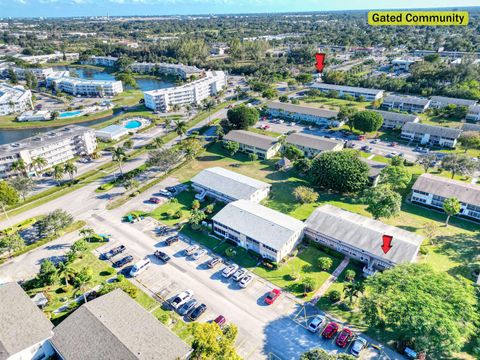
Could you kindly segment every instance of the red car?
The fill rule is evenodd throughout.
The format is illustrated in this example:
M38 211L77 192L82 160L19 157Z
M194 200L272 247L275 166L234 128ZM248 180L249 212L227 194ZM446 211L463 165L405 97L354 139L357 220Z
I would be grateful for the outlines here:
M160 199L155 197L152 197L148 200L151 202L156 204L160 203Z
M277 289L273 289L272 291L268 293L268 294L265 298L264 302L269 305L273 304L276 300L281 294L281 290Z
M329 339L333 338L338 331L339 330L339 326L338 324L334 322L330 322L325 328L322 332L322 336L325 338Z
M353 334L351 330L347 328L344 328L340 333L336 339L336 344L341 347L344 348L346 347L353 338L354 335Z
M219 315L214 321L214 323L218 324L220 327L221 328L223 327L226 322L226 318L222 315Z
M396 142L391 142L389 145L392 147L395 147L399 144Z

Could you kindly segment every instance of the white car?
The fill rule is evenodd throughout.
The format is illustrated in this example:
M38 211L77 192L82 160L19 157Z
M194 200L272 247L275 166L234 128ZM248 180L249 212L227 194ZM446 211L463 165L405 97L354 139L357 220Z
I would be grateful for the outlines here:
M247 270L243 268L240 268L234 273L232 277L234 281L239 281L245 276L248 274Z
M144 271L149 267L151 262L150 261L149 259L143 259L134 264L134 265L130 271L130 273L129 273L131 277L135 277Z
M234 274L238 269L239 268L238 265L234 264L232 264L224 268L223 272L222 270L222 275L223 277L228 278Z
M192 255L192 259L196 260L201 258L207 254L207 250L205 249L200 249L198 250L194 253Z
M354 342L350 351L354 356L359 357L362 350L366 348L368 344L366 340L364 338L360 337L358 337Z
M199 246L197 245L193 245L184 250L186 255L186 256L190 256L191 255L198 250L199 250Z
M194 294L193 290L187 290L179 294L170 302L171 306L175 309L179 309L183 304L193 298Z
M321 315L317 315L316 317L311 320L307 327L310 332L314 333L318 332L318 331L326 321L325 317Z
M252 282L254 278L252 274L247 274L240 280L239 285L241 288L245 288Z

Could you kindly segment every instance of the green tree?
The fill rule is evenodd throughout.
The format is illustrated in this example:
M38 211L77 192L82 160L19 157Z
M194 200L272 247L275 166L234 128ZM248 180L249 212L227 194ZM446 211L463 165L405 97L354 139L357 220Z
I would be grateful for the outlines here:
M120 175L121 176L123 176L123 172L122 163L125 159L126 161L127 156L124 149L122 147L118 147L112 150L112 161L117 162L119 167Z
M340 301L342 299L342 295L340 291L336 290L330 290L327 295L329 299L332 303L336 303Z
M94 237L95 233L94 229L93 229L89 227L83 227L79 232L79 234L84 240L89 241Z
M198 229L202 221L204 221L207 217L207 215L202 211L197 209L193 209L191 212L189 220L189 222L191 225L193 229Z
M13 252L20 250L25 247L25 242L17 232L6 233L3 237L0 238L0 249L2 252L6 250L7 251L11 254Z
M130 190L138 188L140 186L140 182L138 180L132 179L128 179L124 181L123 182L123 186L124 186L126 190Z
M54 166L53 171L54 171L53 176L56 181L58 186L60 185L60 180L62 180L64 176L65 172L65 167L60 164L58 164Z
M157 149L161 149L164 145L165 143L162 137L157 137L153 139L153 143L154 145Z
M337 119L340 121L345 122L349 127L350 131L354 131L353 130L354 125L353 120L355 116L358 112L357 108L353 106L341 106L339 111L337 115Z
M124 149L128 150L132 149L134 144L133 140L129 139L125 140L122 146Z
M304 85L313 81L313 75L309 73L303 73L296 76L295 79L297 81L303 85Z
M57 111L52 111L50 117L50 118L52 121L57 119L59 117L60 113ZM58 92L57 95L58 96L59 96Z
M47 160L45 158L37 156L38 157L33 158L31 163L30 166L38 173L42 171L48 164Z
M12 171L18 174L20 173L24 175L25 176L27 176L27 166L23 159L19 159L11 163L11 171Z
M452 198L448 198L444 200L443 205L443 209L447 215L445 226L448 226L449 221L451 216L454 216L460 213L461 209L461 204L457 198L453 197Z
M268 99L272 99L278 96L278 90L272 87L270 87L266 89L262 92L262 97Z
M433 154L422 154L418 156L416 162L423 168L425 173L427 173L429 169L433 167L435 164L437 160L436 161L436 156Z
M366 209L375 219L384 218L390 218L396 216L400 213L401 209L401 203L402 199L400 194L391 189L390 185L380 185L376 187L366 190L363 197L363 201L368 205Z
M216 323L212 322L213 323L194 323L192 329L193 339L192 346L193 350L192 357L194 359L211 360L217 359L228 360L239 360L241 359L236 352L235 347L235 342L238 331L234 325L230 324L225 326L222 330Z
M201 140L198 139L193 137L189 137L189 138L183 140L180 147L184 152L187 159L192 159L203 149L203 145Z
M338 354L330 354L326 351L317 347L306 352L301 355L300 360L353 360L356 358L352 356L344 353Z
M138 86L135 78L131 72L123 72L115 75L116 80L120 81L123 83L124 87L130 87L137 90Z
M175 127L174 130L181 140L182 138L186 133L187 131L187 125L185 121L181 120L177 120L173 123L175 123Z
M73 177L75 173L76 173L78 169L74 163L70 161L69 161L65 163L64 168L65 172L69 174L71 182L72 180L73 182Z
M383 117L379 113L372 111L368 110L364 110L357 113L353 116L353 124L355 129L359 130L364 132L364 133L377 131L383 124Z
M345 280L350 282L354 280L356 275L356 272L354 271L355 270L349 269L345 271Z
M65 283L65 286L71 285L69 283L69 281L75 277L75 271L72 267L68 262L60 262L57 267L57 275L64 279Z
M39 272L37 276L37 278L42 285L44 286L48 286L52 285L56 282L58 278L58 274L57 269L52 261L51 261L47 259L42 261Z
M253 107L247 107L244 103L233 108L228 110L227 114L227 118L233 129L240 129L247 130L249 126L254 126L258 120L260 115L257 109Z
M293 194L296 200L303 204L308 203L313 203L317 201L319 196L319 195L314 189L304 186L299 186L294 189Z
M306 277L302 280L302 284L306 293L311 292L315 289L316 285L316 282L314 278L310 277Z
M86 304L87 300L86 296L89 289L91 288L92 284L93 271L92 268L88 267L83 267L76 275L74 280L75 282L75 286L79 294L83 295L83 302Z
M283 147L282 154L282 155L292 161L296 161L297 160L304 157L304 152L293 145L286 145Z
M199 200L196 199L192 201L191 209L193 210L197 210L199 209L201 205Z
M181 154L177 150L170 148L161 149L149 152L148 156L147 165L150 166L154 166L165 173L172 167L178 163L181 159Z
M12 206L18 203L19 201L19 195L17 191L10 184L4 180L0 180L0 205L5 216L10 223L10 220L6 211L6 207L8 206Z
M392 189L396 191L406 189L410 183L412 179L412 173L408 169L403 166L388 166L381 170L380 179L380 184L388 184Z
M249 157L250 161L252 161L253 162L258 160L258 155L254 153L249 153Z
M316 186L334 190L340 192L356 192L364 189L368 181L368 175L369 169L366 163L359 159L359 155L356 151L348 150L342 151L330 151L322 153L313 159L311 168L309 172L313 184Z
M45 237L51 236L55 235L55 236L59 235L60 231L64 229L73 223L74 219L70 214L60 208L49 213L43 218L37 222L37 226L40 236Z
M349 303L353 305L353 298L358 298L360 294L364 292L364 286L362 282L351 282L347 283L344 287L344 295L349 299Z
M469 157L463 154L448 154L441 160L441 167L446 170L451 172L451 178L453 179L456 174L466 175L470 175L478 168L478 164Z
M464 149L466 154L469 149L480 149L480 132L478 131L465 131L467 132L462 132L462 133L458 139L459 142Z
M76 254L77 257L78 255L79 254L85 254L88 250L89 249L87 240L85 239L81 239L74 242L71 247L71 251Z
M320 257L318 260L318 264L321 270L326 271L330 270L330 269L333 265L333 260L329 257Z
M368 325L379 329L388 331L399 342L400 346L408 344L418 352L426 352L431 359L449 358L452 353L459 351L475 330L474 322L478 320L474 290L470 284L456 279L446 272L436 272L428 264L402 264L370 277L365 280L365 291L361 301L361 310Z
M16 190L18 194L22 197L23 201L25 201L27 195L34 189L35 185L33 181L30 177L22 176L18 176L11 178L9 181L10 185Z
M228 152L230 156L234 156L238 151L240 147L239 143L231 141L223 141L223 146Z
M284 95L283 95L279 97L279 101L283 103L287 103L289 99L288 96Z

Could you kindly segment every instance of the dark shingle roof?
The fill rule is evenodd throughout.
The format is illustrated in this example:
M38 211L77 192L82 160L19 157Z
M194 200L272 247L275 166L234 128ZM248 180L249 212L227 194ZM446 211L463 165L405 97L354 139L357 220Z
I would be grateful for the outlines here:
M124 360L135 359L160 359L171 360L179 358L185 358L190 351L190 347L164 326L153 316L121 290L117 289L83 305L55 328L55 334L52 340L54 346L64 359L68 360L99 359L120 359Z
M450 128L439 126L430 125L418 123L410 123L406 123L402 128L402 131L412 132L424 134L429 134L433 136L437 136L451 138L455 139L458 138L462 131L459 129Z
M440 103L446 106L451 104L459 106L471 106L476 104L476 101L467 99L454 98L439 96L432 96L431 99L432 102Z
M286 138L286 143L295 145L302 146L314 149L321 151L328 151L333 150L344 142L341 141L323 138L315 135L306 134L298 133L293 133Z
M51 323L17 283L6 283L0 285L0 360L8 359L11 356L27 348L52 337L53 324Z
M378 113L382 116L384 120L388 120L397 122L401 122L405 123L410 122L415 122L418 118L419 117L415 115L405 114L389 111L373 110Z
M480 131L480 124L478 124L464 123L462 126L462 130L465 131Z
M233 130L226 134L223 139L228 141L232 141L256 147L261 149L268 150L279 141L275 138L243 130Z

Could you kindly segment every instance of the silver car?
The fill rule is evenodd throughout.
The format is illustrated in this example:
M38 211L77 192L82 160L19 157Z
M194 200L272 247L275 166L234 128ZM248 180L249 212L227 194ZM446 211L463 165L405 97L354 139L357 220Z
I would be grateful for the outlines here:
M357 357L360 356L361 351L365 348L366 348L368 343L367 340L361 337L357 337L352 346L351 351L350 349L351 354L352 354Z
M183 316L184 315L185 315L193 309L198 303L199 302L195 299L192 299L182 305L178 310L178 313Z

